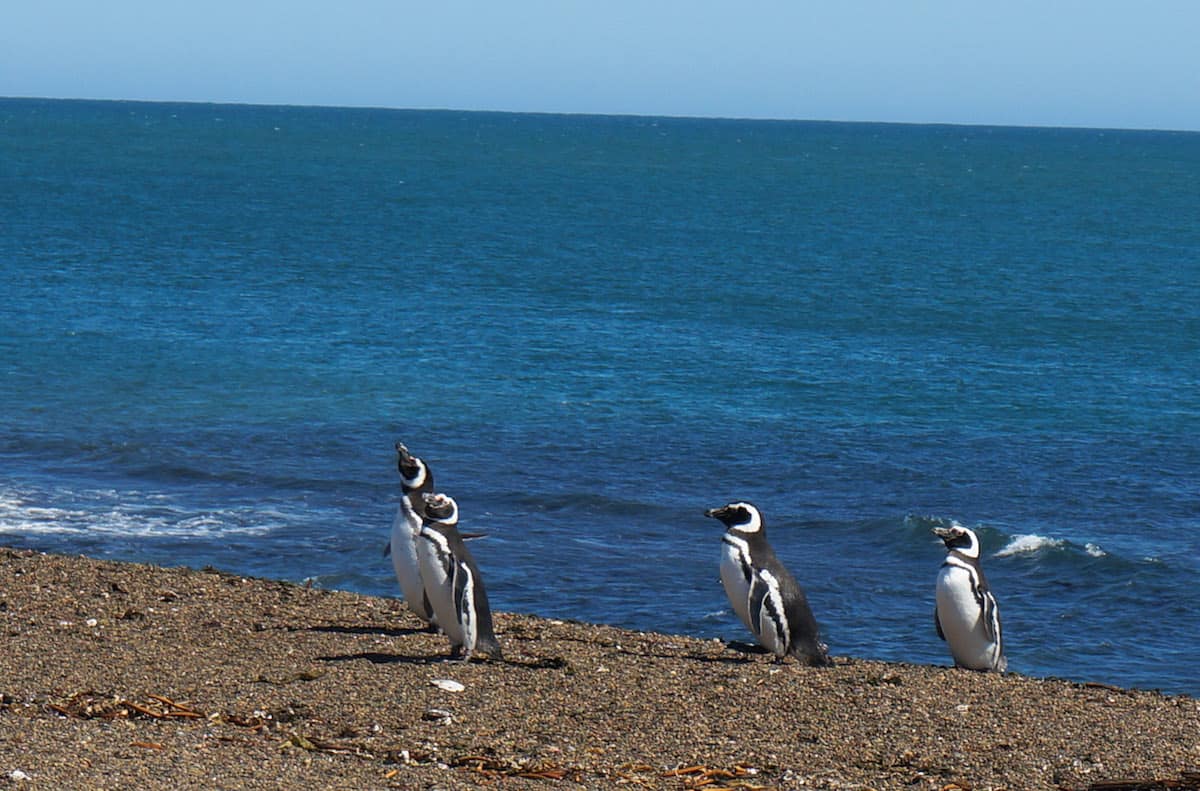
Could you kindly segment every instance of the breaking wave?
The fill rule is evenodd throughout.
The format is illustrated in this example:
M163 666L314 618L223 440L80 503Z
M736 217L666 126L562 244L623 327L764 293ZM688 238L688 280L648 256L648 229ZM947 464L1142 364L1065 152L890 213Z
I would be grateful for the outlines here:
M1061 548L1066 544L1065 540L1052 538L1034 534L1014 535L1006 546L995 553L995 557L1007 557L1018 555L1035 553L1047 549Z
M1092 558L1106 558L1110 554L1095 542L1076 543L1066 539L1034 533L1011 533L999 527L975 524L969 527L976 532L985 548L985 553L997 558L1032 557L1057 552L1085 555ZM951 517L908 515L904 522L912 529L928 530L933 527L968 526ZM990 553L986 552L987 547L996 545L1000 548Z
M141 537L208 538L219 535L261 535L286 525L291 521L288 515L275 509L261 509L249 506L237 506L201 511L180 507L161 495L95 489L71 492L44 492L31 489L0 489L0 534L38 535L67 537L72 535Z

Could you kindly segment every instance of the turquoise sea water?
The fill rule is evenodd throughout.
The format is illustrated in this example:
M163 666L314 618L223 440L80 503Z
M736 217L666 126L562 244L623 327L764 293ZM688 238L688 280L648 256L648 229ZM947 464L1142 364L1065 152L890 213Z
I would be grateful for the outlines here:
M1185 133L633 118L0 99L0 544L172 565L204 566L384 595L399 595L383 548L399 493L392 444L402 438L461 504L464 528L490 534L473 546L496 608L703 636L746 639L717 582L720 527L701 512L732 499L751 499L764 510L774 545L805 587L833 654L948 664L932 625L933 581L943 553L928 527L948 519L979 529L1005 627L1010 670L1200 694L1200 202L1200 135Z

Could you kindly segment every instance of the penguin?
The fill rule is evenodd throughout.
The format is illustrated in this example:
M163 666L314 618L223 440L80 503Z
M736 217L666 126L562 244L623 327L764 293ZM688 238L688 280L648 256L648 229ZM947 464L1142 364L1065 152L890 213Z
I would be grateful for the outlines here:
M384 554L390 557L402 594L409 608L432 628L437 626L436 616L426 596L421 577L417 543L425 508L423 495L434 490L433 474L423 460L411 454L403 443L397 442L395 446L398 456L398 469L401 478L402 496L392 526L390 540Z
M931 530L944 542L948 554L937 575L935 610L935 625L938 636L947 643L956 666L973 670L1003 672L1008 665L1003 650L1000 618L997 604L980 565L980 542L972 530L955 524L949 527L936 527Z
M418 538L418 555L425 592L438 623L451 642L451 658L469 659L474 656L496 659L502 658L500 645L494 633L492 618L483 581L476 564L457 528L459 514L457 505L453 498L441 493L425 493L423 525Z
M728 528L722 538L723 545L720 572L723 585L734 611L763 647L780 659L790 654L810 666L829 666L833 664L826 645L820 641L818 627L803 590L777 557L766 538L764 521L759 510L748 502L733 502L722 507L706 510L705 515L721 521Z

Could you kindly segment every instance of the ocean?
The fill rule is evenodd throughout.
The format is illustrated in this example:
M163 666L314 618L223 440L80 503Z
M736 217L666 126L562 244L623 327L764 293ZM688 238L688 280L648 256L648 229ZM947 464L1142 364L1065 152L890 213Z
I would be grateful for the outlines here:
M402 439L460 504L464 529L488 534L472 545L495 609L705 637L748 640L717 579L721 528L703 510L739 499L761 507L773 545L804 587L833 655L949 665L933 623L934 580L944 554L930 527L954 521L979 531L1013 672L1200 694L1200 133L763 121L0 99L0 545L103 558L225 570L389 597L400 593L383 550L400 494L393 445Z

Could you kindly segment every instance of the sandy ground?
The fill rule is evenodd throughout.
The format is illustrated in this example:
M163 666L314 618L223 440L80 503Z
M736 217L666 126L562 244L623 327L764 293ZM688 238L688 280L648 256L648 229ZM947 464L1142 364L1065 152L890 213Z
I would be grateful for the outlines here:
M1200 701L1063 681L838 658L833 669L807 668L709 641L501 613L496 626L506 657L496 662L449 662L445 637L424 632L399 601L233 576L211 570L169 569L0 549L0 602L5 644L0 660L0 785L34 788L374 789L553 788L758 789L1200 789Z

